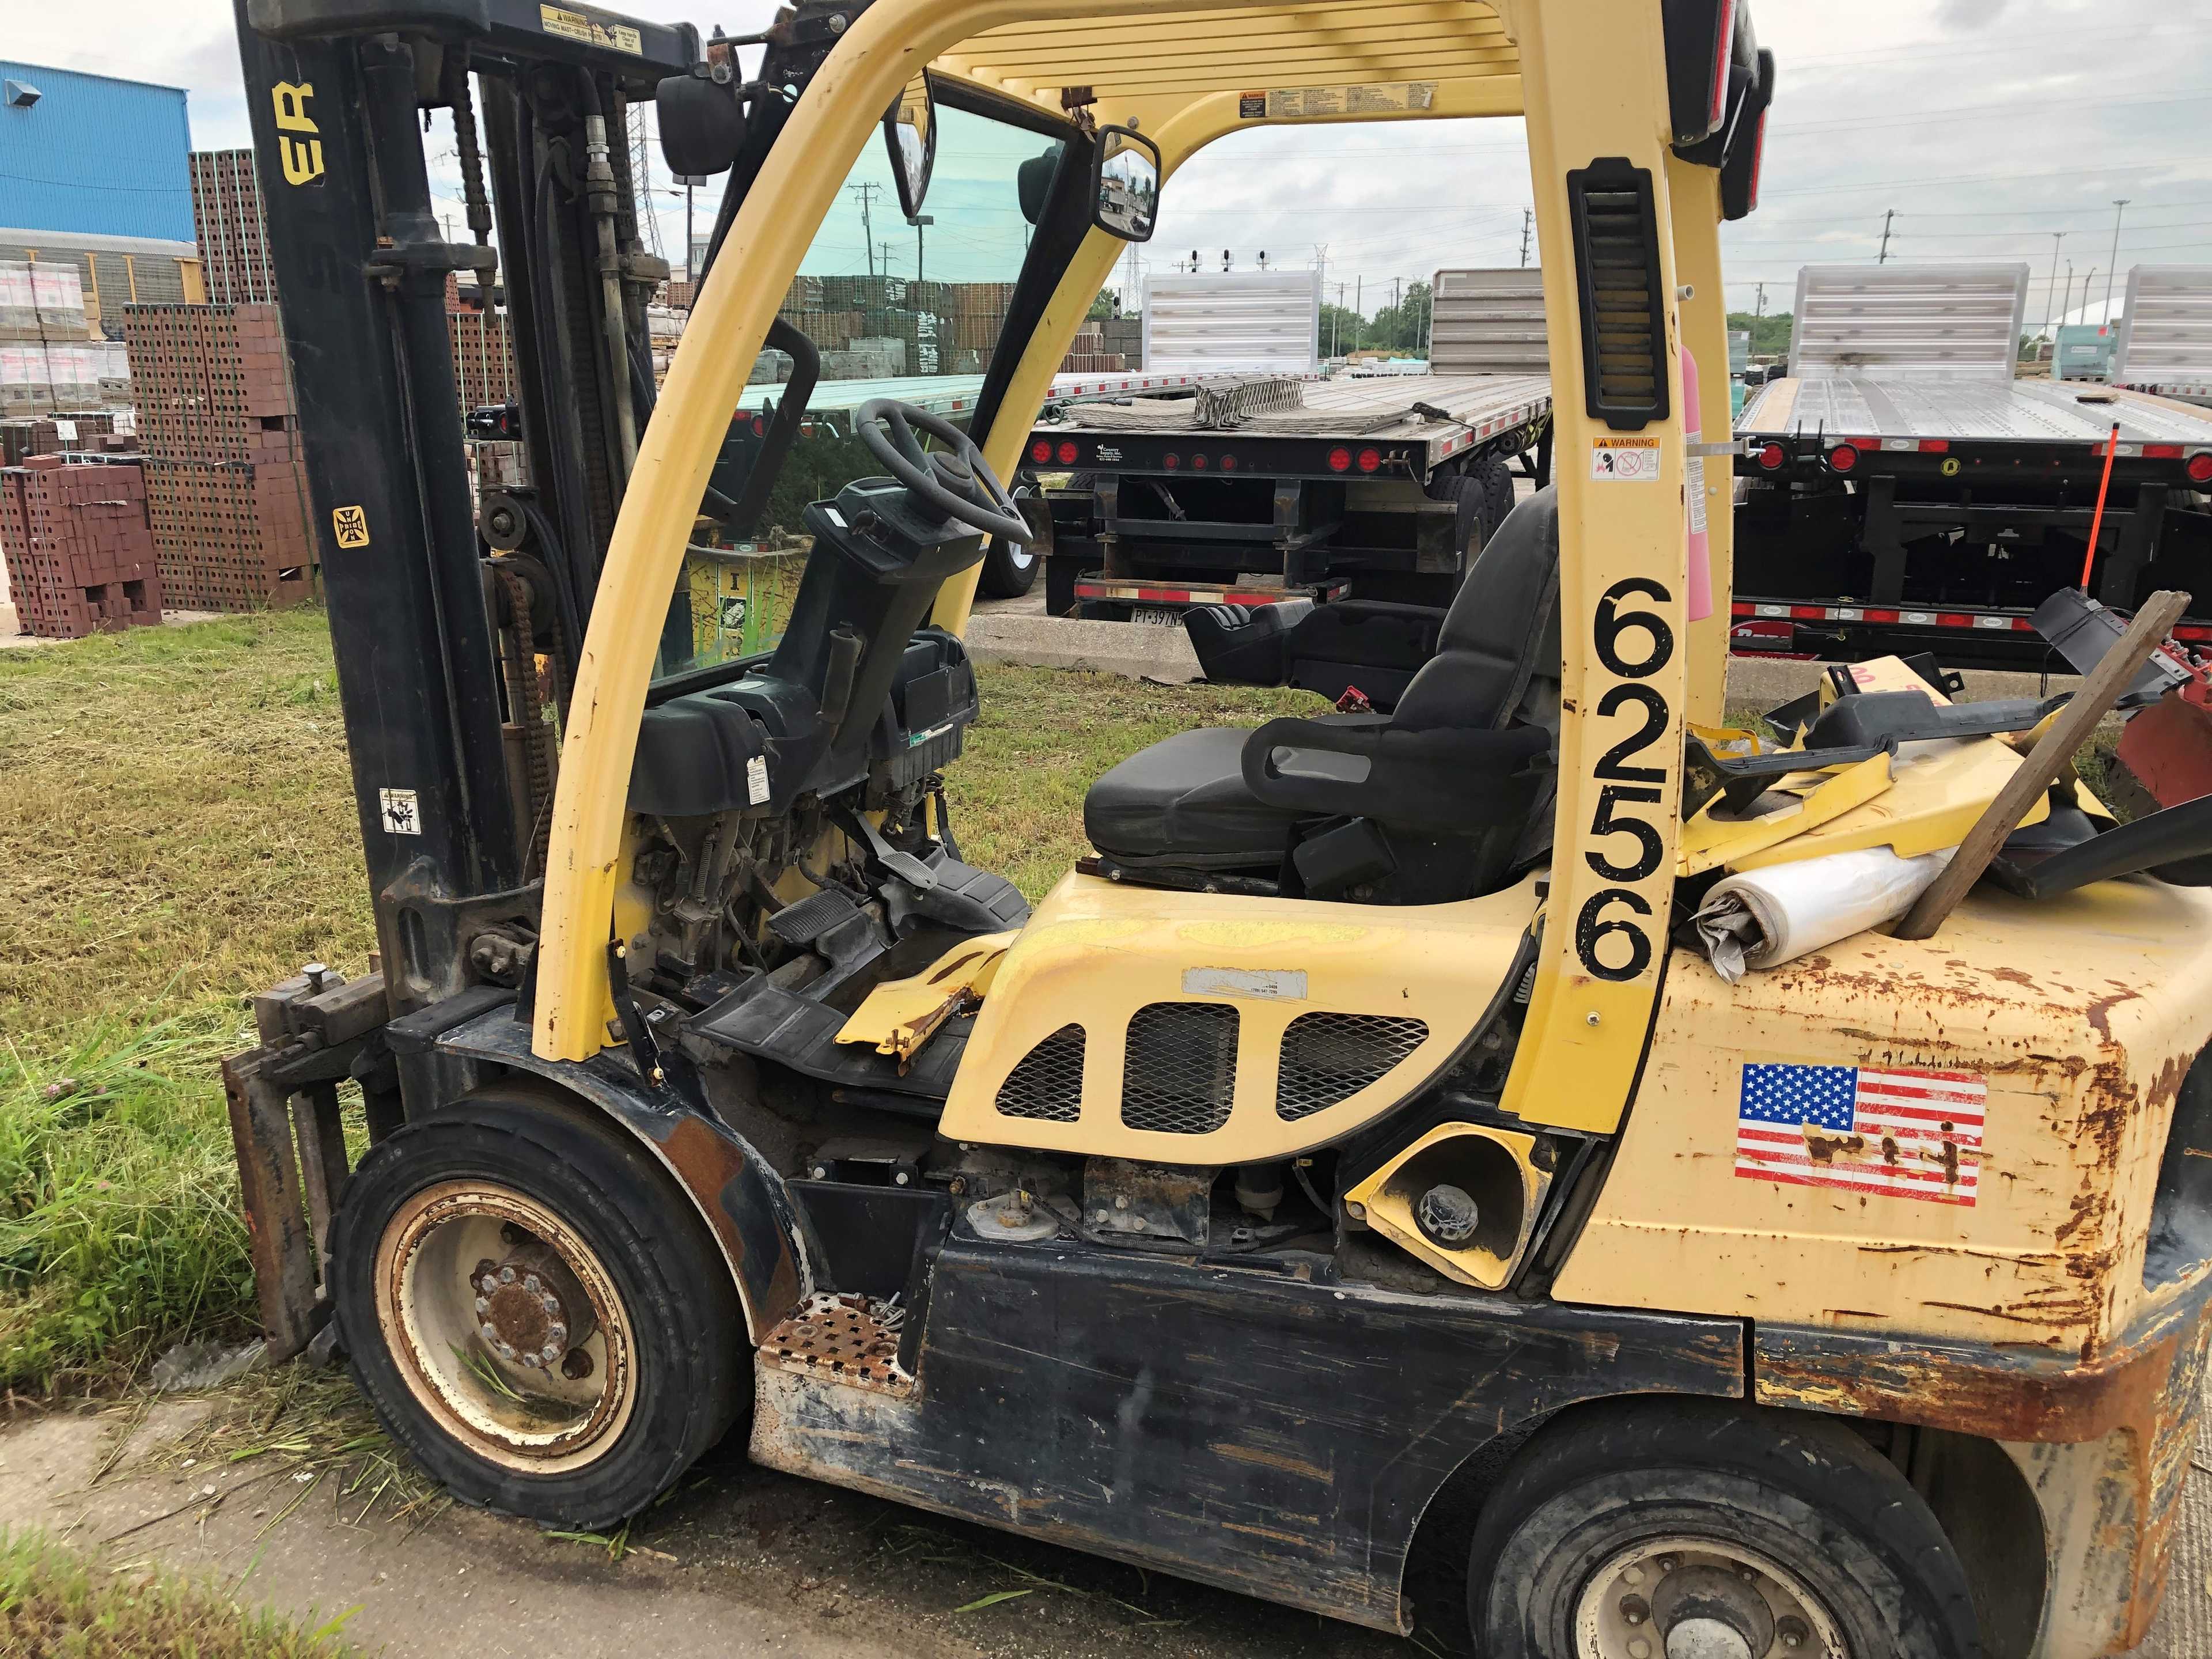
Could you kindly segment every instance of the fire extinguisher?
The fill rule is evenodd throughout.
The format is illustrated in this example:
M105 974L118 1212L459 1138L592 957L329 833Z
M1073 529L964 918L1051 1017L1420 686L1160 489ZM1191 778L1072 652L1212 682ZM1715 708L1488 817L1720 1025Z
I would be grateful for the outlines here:
M1695 357L1686 345L1679 349L1685 423L1686 460L1684 471L1687 526L1687 573L1686 617L1692 622L1705 619L1713 614L1705 497L1705 465L1702 453L1701 406L1698 367Z

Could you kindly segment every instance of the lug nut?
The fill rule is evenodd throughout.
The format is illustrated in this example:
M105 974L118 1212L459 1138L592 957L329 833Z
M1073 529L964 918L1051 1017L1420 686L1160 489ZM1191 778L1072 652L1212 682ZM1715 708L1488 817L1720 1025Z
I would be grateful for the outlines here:
M534 1358L533 1363L550 1364L551 1361L560 1357L562 1350L560 1345L554 1341L547 1341Z
M517 1357L515 1348L510 1344L502 1340L497 1343L497 1350L503 1358L513 1360Z
M526 1276L523 1280L524 1288L532 1294L538 1294L542 1292L543 1286L538 1275L533 1273Z
M1650 1607L1641 1597L1632 1595L1623 1597L1618 1605L1620 1615L1625 1623L1632 1626L1640 1626L1650 1618Z
M1803 1621L1791 1614L1779 1620L1777 1628L1779 1640L1785 1648L1792 1650L1801 1648L1809 1638L1809 1629Z
M474 1298L474 1310L480 1314L489 1312L489 1303L487 1297L480 1295Z
M487 1272L478 1282L478 1288L488 1296L496 1291L499 1286L499 1280L495 1273Z
M557 1315L561 1310L558 1299L551 1294L546 1294L540 1297L541 1305L548 1314Z
M568 1336L567 1328L563 1324L555 1323L549 1331L549 1340L552 1344L565 1347Z
M514 1284L517 1277L514 1268L511 1266L503 1266L499 1268L497 1277L501 1285Z
M488 1342L496 1344L498 1340L498 1334L495 1326L488 1321L480 1325L480 1333Z

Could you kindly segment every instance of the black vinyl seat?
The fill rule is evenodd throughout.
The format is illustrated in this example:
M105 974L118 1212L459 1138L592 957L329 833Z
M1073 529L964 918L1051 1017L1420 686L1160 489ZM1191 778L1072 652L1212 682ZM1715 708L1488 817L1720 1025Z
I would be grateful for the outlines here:
M1560 666L1557 494L1548 488L1517 505L1480 555L1445 617L1436 654L1419 668L1391 714L1276 720L1256 729L1208 728L1183 732L1140 751L1101 775L1085 798L1085 834L1101 854L1128 871L1281 872L1286 890L1326 897L1340 892L1397 902L1436 902L1489 889L1547 852L1555 783Z

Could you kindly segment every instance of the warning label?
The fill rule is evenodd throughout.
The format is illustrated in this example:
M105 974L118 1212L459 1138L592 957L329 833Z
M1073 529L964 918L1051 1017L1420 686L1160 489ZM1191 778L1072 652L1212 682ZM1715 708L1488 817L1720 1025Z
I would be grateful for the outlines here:
M1264 119L1267 114L1268 94L1264 90L1242 92L1239 96L1238 115L1240 119Z
M1661 462L1660 441L1656 437L1641 437L1614 434L1592 439L1591 478L1606 482L1657 482L1660 474Z
M1433 81L1271 89L1263 94L1244 94L1240 96L1240 118L1251 118L1262 114L1268 118L1291 119L1334 116L1423 112L1433 107L1437 85ZM1251 107L1255 97L1264 100L1262 108Z
M641 32L631 25L569 8L542 3L539 8L541 27L545 33L637 55L643 53Z

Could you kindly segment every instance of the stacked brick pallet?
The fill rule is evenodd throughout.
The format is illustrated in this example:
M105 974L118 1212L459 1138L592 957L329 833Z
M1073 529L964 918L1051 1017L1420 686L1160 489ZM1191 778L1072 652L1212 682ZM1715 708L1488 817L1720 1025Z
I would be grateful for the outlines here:
M447 320L452 346L452 362L462 416L477 408L508 403L517 397L510 323L506 312L477 311L449 299Z
M266 240L265 216L252 149L238 149L193 152L190 158L190 179L197 238L209 299L220 303L274 302L276 286Z
M168 604L181 607L236 611L300 601L313 593L317 555L310 530L309 500L276 311L272 305L253 304L127 307L125 326L140 398L139 439L143 448L149 514Z
M138 465L87 461L43 454L0 472L0 546L3 544L10 593L24 631L48 638L76 638L100 629L160 623L163 597L156 553L149 528L145 484Z

